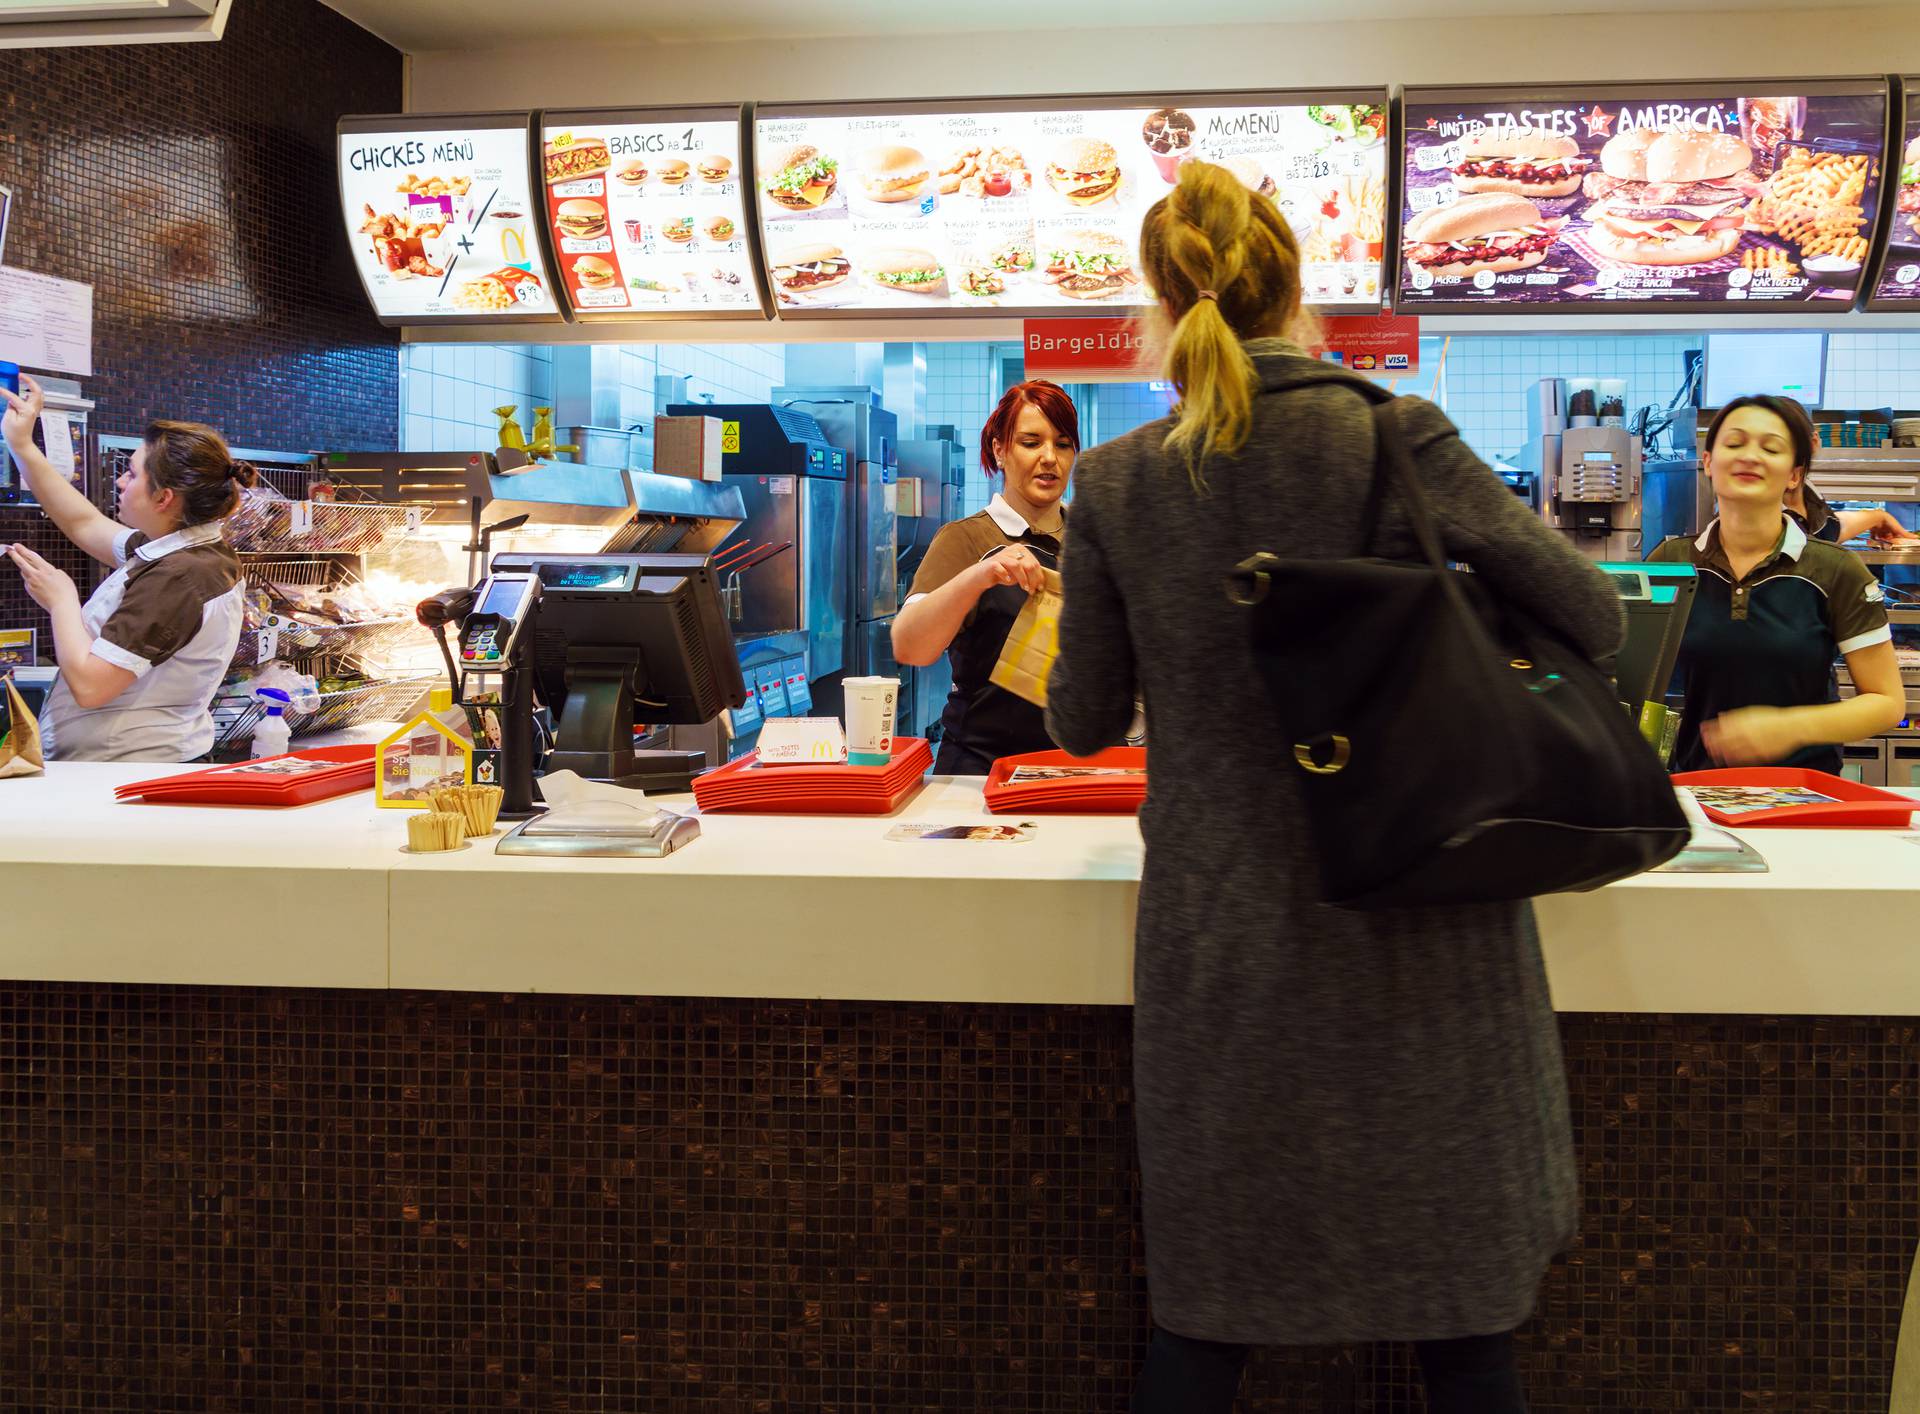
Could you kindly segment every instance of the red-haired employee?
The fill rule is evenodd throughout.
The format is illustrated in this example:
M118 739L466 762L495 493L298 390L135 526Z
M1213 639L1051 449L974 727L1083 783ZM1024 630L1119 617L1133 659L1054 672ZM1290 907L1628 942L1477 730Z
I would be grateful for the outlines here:
M941 718L943 737L935 767L937 774L984 775L1000 756L1052 749L1042 708L990 683L990 675L1029 593L1042 585L1044 569L1057 570L1065 522L1063 501L1080 443L1077 410L1063 388L1038 379L1009 387L983 430L980 461L989 474L1003 477L1003 486L984 511L941 528L928 550L891 632L895 658L904 665L929 666L945 652L952 664L953 688Z

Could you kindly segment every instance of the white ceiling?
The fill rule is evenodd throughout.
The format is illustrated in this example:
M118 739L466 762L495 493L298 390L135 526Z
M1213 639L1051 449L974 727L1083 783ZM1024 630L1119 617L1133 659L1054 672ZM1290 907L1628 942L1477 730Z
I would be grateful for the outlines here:
M524 0L465 0L457 8L443 0L326 0L333 8L408 53L473 50L540 40L680 44L733 40L865 38L947 34L1214 25L1332 22L1439 16L1431 0L1180 0L1081 0L1041 6L1030 0L970 0L966 5L934 6L907 0L833 0L832 4L773 0L558 0L541 6ZM1444 10L1447 17L1671 12L1790 11L1855 8L1859 0L1620 0L1455 0Z

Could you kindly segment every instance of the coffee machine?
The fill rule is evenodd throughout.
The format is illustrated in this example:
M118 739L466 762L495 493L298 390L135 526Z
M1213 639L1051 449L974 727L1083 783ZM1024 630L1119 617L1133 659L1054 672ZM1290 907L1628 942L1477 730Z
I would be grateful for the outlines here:
M1521 471L1532 480L1532 500L1545 522L1566 536L1573 548L1595 561L1639 561L1669 536L1693 533L1692 487L1700 462L1689 456L1647 458L1647 445L1636 428L1647 426L1644 415L1621 417L1621 394L1592 394L1593 381L1542 377L1526 394L1526 443L1521 450Z

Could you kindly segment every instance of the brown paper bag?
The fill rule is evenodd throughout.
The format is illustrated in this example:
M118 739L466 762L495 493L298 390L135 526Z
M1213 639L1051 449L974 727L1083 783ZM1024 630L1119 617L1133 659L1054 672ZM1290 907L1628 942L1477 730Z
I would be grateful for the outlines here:
M0 739L0 778L38 774L44 771L44 756L39 724L9 676L4 680L10 729Z
M1043 708L1047 703L1047 685L1058 650L1058 631L1062 602L1062 581L1058 572L1043 569L1044 588L1030 595L1004 644L989 680L995 685Z

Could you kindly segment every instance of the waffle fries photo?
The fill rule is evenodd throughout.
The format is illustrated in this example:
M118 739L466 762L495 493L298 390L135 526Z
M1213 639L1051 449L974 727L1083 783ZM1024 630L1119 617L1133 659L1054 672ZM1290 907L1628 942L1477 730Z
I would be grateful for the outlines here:
M1802 260L1825 256L1834 262L1859 265L1865 261L1870 242L1863 232L1867 220L1863 202L1867 184L1874 175L1874 162L1868 154L1817 151L1801 146L1789 147L1762 197L1754 204L1748 226L1761 234L1773 235L1797 248Z

